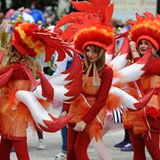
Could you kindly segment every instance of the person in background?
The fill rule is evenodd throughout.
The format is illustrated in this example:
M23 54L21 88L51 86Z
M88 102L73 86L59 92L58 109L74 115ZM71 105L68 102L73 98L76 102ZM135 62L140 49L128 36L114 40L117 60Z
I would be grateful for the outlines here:
M37 133L39 141L38 143L38 147L36 147L40 150L45 150L46 148L45 143L43 137L43 131L37 128Z
M59 74L69 68L72 62L73 58L74 57L70 57L67 53L65 59L62 61L61 62L57 61L58 57L58 55L59 54L55 53L55 59L54 64L56 67L56 71L55 69L54 75ZM61 129L62 146L60 153L55 155L53 158L53 159L60 160L66 159L67 149L67 138L68 126L65 126L65 127ZM61 106L62 109L60 110L63 110L63 106ZM73 52L72 53L73 55Z
M132 25L129 31L130 39L130 48L132 56L134 62L136 62L142 57L146 54L152 53L152 60L147 71L145 73L140 80L136 81L135 85L136 91L138 88L137 96L135 93L136 98L145 94L152 90L154 91L152 96L150 100L146 106L142 109L138 111L132 112L128 110L124 110L123 115L123 120L124 126L129 132L134 152L133 157L134 160L146 160L145 149L146 148L150 155L153 160L159 160L160 158L159 138L160 132L160 90L159 92L160 84L160 70L158 69L160 65L160 58L156 53L160 47L160 32L159 34L160 22L157 17L160 15L156 15L156 18L149 12L145 12L143 17L136 13L137 20L133 21L128 21L127 23Z
M129 133L127 129L124 129L124 137L123 141L120 142L114 145L114 147L119 148L120 148L121 151L133 151L132 145L131 142Z
M38 143L38 147L36 147L40 150L45 150L46 148L46 147L43 136L43 131L37 128L37 133L39 141ZM51 68L52 67L46 66L48 67L43 67L43 72L45 76L52 76L54 72ZM38 71L40 68L37 68Z
M54 75L59 74L69 68L70 65L72 61L73 57L70 57L66 52L65 56L66 56L63 61L58 61L58 54L56 51L54 54L53 61L52 60L51 65L50 69L49 67L44 67L43 69L45 74L46 71L48 75L49 72L51 68L52 69L54 70L53 76ZM67 131L68 127L66 126L60 130L61 134L62 142L62 147L60 153L55 155L55 156L50 159L56 160L54 159L58 160L62 160L66 158L67 148ZM59 35L61 35L63 32L64 31L60 28L55 28L55 26L53 25L51 25L47 27L46 28L51 31L49 32L54 32L58 34ZM53 108L58 108L60 107L62 111L63 105L63 103L59 102L60 103L55 103L53 104ZM72 53L73 55L73 52ZM59 106L60 105L62 106Z
M115 144L114 147L119 148L120 148L121 151L133 151L132 143L131 142L129 133L127 129L124 129L124 139L120 142ZM122 34L123 33L128 32L129 28L130 30L131 25L127 24L126 24L121 28L122 27L118 28L119 30L118 34ZM121 48L123 41L124 38L122 37L123 38L119 38L117 43L118 50Z
M36 128L38 138L39 142L38 140L38 148L37 146L38 150L45 150L46 148L46 147L43 136L43 131L37 127ZM42 72L42 69L41 64L39 60L39 58L33 58L34 62L35 60L36 70ZM37 72L35 75L35 79L39 79L39 76Z

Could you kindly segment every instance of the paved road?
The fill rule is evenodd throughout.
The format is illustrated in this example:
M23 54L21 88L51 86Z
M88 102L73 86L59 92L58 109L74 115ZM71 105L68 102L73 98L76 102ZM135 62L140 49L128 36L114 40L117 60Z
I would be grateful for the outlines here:
M48 133L44 132L44 140L46 145L46 149L44 150L39 150L37 149L38 141L37 134L30 129L32 128L28 128L28 146L30 158L32 160L50 160L50 158L54 157L54 155L59 153L61 150L61 138L60 131L59 131L55 133ZM114 147L114 144L119 142L123 139L124 135L124 131L123 130L119 130L119 131L110 132L105 135L104 137L104 141L112 158L112 160L132 160L132 158L133 152L124 152L120 151L120 149ZM98 157L96 152L92 146L90 145L88 149L88 153L90 158L90 160L98 160ZM55 110L51 113L56 117L60 114L59 110ZM17 160L15 153L13 153L15 152L11 153L11 160ZM151 159L147 152L146 151L147 156L147 160L151 160Z

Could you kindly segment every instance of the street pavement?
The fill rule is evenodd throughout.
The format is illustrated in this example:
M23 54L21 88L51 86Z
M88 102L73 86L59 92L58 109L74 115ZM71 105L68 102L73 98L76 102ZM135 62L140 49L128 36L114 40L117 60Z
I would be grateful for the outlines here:
M44 139L46 147L46 149L44 150L38 150L37 148L38 144L38 140L37 133L35 132L29 127L27 131L28 136L27 140L28 144L28 148L30 157L30 160L49 160L61 151L61 135L60 131L59 131L55 133L50 133L44 132ZM124 136L124 130L120 130L116 131L113 131L106 134L103 139L113 160L132 160L133 152L131 151L126 152L122 151L120 151L120 148L115 148L114 145L115 144L123 140ZM98 156L94 148L90 145L88 149L88 153L90 160L98 160ZM58 117L59 113L60 115L60 110L58 109L53 109L51 112L53 116ZM11 160L17 160L15 152L12 152L11 155ZM147 151L146 150L147 160L151 160L151 159Z

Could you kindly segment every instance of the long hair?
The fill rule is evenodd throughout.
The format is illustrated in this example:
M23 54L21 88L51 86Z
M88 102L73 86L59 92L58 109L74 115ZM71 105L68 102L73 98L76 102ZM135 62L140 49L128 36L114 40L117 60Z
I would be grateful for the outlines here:
M160 55L156 54L156 50L153 45L152 50L152 59L159 58L159 56Z
M91 47L92 51L98 54L99 56L97 61L95 62L97 69L98 72L104 67L105 63L105 50L104 49L94 45L88 45ZM84 66L85 64L84 68L88 69L88 67L89 67L91 62L87 59L86 54L86 48L84 51Z
M28 56L22 56L16 49L12 44L10 41L7 45L6 43L5 50L5 55L7 59L7 62L6 60L5 65L6 67L11 65L17 63L18 61L23 62L27 69L31 71L31 72L35 77L36 71L36 66L35 62L31 57L27 55Z

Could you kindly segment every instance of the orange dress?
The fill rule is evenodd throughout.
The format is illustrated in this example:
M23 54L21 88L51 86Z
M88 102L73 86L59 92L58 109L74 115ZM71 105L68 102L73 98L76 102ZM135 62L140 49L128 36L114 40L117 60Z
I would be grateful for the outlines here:
M97 98L97 94L99 90L100 86L93 86L92 82L93 77L88 77L86 82L84 86L83 85L82 93L75 101L71 103L69 110L69 114L74 114L73 118L71 119L70 123L76 123L82 120L83 118L92 107L95 102L96 102ZM103 107L98 114L91 123L88 123L85 129L89 135L89 136L91 140L94 136L96 139L101 138L102 138L102 131L104 123L104 119L106 116L107 110L112 108L113 109L117 108L118 104L121 102L117 100L119 99L118 97L116 102L115 104L115 99L116 95L112 95L109 93L107 98L106 99L106 103Z

